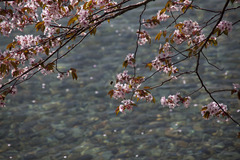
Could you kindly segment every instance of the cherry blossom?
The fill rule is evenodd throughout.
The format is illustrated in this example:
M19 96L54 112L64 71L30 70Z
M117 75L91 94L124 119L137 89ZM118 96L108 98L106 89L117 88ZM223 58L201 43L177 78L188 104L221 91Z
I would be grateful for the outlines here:
M137 43L135 52L127 55L123 63L124 71L116 75L116 82L113 89L107 94L116 99L120 99L121 103L117 108L116 113L132 109L136 105L134 101L144 100L148 102L155 102L155 98L150 91L154 88L161 87L161 84L156 87L146 86L146 81L157 73L161 76L162 72L167 74L170 79L161 83L163 84L171 80L176 79L184 73L174 74L180 71L175 65L196 56L196 67L195 72L203 87L204 85L198 71L199 61L200 57L203 53L203 49L217 44L218 37L223 33L227 35L232 30L233 26L237 21L232 23L223 19L226 9L231 10L227 2L225 8L214 17L207 22L203 22L201 27L198 22L189 18L185 19L183 15L191 9L199 9L204 10L194 4L189 0L175 0L167 1L165 7L160 10L149 19L142 19L142 16L150 0L142 1L135 4L127 1L99 0L61 0L57 1L45 0L25 0L23 1L5 1L0 9L0 31L3 36L8 36L15 30L23 31L28 25L33 25L39 34L33 34L17 35L13 41L5 48L7 49L0 53L0 65L1 69L0 76L1 85L0 106L5 107L4 101L7 93L16 94L17 90L17 84L23 82L38 72L46 75L57 72L57 78L61 80L66 77L72 74L73 79L77 79L76 70L72 68L66 72L61 72L57 66L57 61L66 55L86 37L89 35L94 35L101 24L106 21L110 22L110 20L128 11L141 6L145 6L140 16L139 23L139 29L137 32ZM151 44L151 35L153 32L149 30L160 25L161 30L154 39L160 41L159 49L156 49L158 55L153 57L146 62L136 62L138 48L148 43ZM182 104L188 109L191 100L190 96L183 97L179 93L161 98L161 104L172 109ZM202 116L207 119L211 116L226 115L227 105L221 104L218 106L216 102L211 103L202 107ZM139 76L137 65L146 64L151 69L155 70L148 77L144 76ZM60 54L59 50L72 40L76 39L80 42L67 47L68 51ZM205 27L210 26L214 23L216 24L212 33L205 35ZM232 93L239 92L239 84L233 84ZM167 23L172 20L166 28L162 30L162 23ZM61 22L65 19L69 19L67 25ZM182 51L177 50L183 47L188 46ZM131 67L132 71L128 71L126 67ZM141 29L141 26L146 26L145 30ZM240 0L232 0L236 3ZM205 59L210 63L205 55ZM95 90L95 94L100 93ZM7 78L11 79L7 82ZM188 55L184 52L189 52Z
M221 32L228 31L228 32L232 31L232 22L226 21L225 20L221 21L218 25L217 28L220 29Z
M233 83L234 90L239 90L240 89L240 85L237 83Z
M225 116L225 112L227 112L228 108L227 109L227 105L222 104L222 103L218 105L216 102L210 102L212 103L207 104L209 105L203 106L202 107L201 113L204 119L209 119L211 115L212 116L216 116L219 117L219 115ZM223 108L224 112L222 110Z
M189 96L182 98L180 95L180 93L178 93L174 95L169 95L167 99L165 96L161 98L161 105L162 103L163 107L168 106L171 110L175 108L176 107L180 106L180 103L183 103L186 108L188 108L190 104L191 98Z
M124 112L126 109L130 111L131 109L132 111L132 109L135 104L132 100L129 99L121 101L122 104L117 108L116 112L118 113L118 111L119 111L123 113L124 113Z
M148 42L151 42L151 38L147 31L143 30L142 31L138 32L140 31L136 32L139 34L139 38L138 43L139 45L143 45Z
M130 53L126 56L124 63L125 68L127 65L128 65L132 67L136 66L135 65L135 63L134 54Z

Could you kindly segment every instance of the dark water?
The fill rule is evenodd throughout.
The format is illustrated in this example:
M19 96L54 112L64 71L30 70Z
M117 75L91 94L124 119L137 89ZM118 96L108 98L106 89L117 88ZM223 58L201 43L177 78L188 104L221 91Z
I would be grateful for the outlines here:
M111 99L107 96L107 92L113 88L108 82L115 79L115 74L123 71L122 62L127 54L134 52L136 36L135 32L137 28L138 16L141 10L136 10L107 24L102 25L95 37L90 37L85 41L67 57L59 62L60 69L64 70L72 67L77 69L79 80L73 81L70 77L61 81L56 78L56 73L49 76L38 75L19 87L17 95L8 99L7 108L0 108L0 160L8 159L31 160L39 159L44 160L58 160L62 159L79 160L85 160L94 159L98 160L119 159L137 159L150 160L163 159L197 160L201 159L218 160L236 160L240 158L240 141L236 137L239 128L232 122L218 122L214 119L207 121L202 118L200 112L201 106L212 102L203 91L193 95L193 101L188 110L182 106L171 112L166 108L162 108L159 97L174 94L178 91L186 95L199 87L197 79L193 76L187 76L166 85L154 91L157 100L156 104L141 103L131 113L123 114L116 116L114 112L119 102ZM240 26L236 25L228 37L224 36L219 42L218 47L209 48L205 52L211 62L221 67L225 70L220 72L202 61L201 72L207 86L212 89L223 88L231 88L233 83L240 83L239 33ZM228 92L214 95L220 102L228 105L230 111L236 120L240 121L240 113L235 112L240 108L236 95L231 96ZM156 50L160 42L154 42L151 46L140 47L137 61L142 62L153 59L156 55ZM154 2L146 12L145 16L155 13L160 6L160 2ZM151 80L152 84L157 84L167 77L160 75ZM145 76L149 74L139 62L139 71ZM197 15L200 21L205 18L203 14L194 12L193 15ZM191 63L184 63L184 67L179 69L185 70L191 67ZM238 13L228 14L227 18L233 19ZM222 4L214 2L212 5L216 7ZM152 33L157 33L160 28L156 28ZM41 88L44 83L46 88Z

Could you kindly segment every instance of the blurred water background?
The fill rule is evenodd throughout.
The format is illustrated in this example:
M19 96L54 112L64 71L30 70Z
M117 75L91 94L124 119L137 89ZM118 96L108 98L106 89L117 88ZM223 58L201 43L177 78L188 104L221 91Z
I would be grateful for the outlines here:
M18 93L13 97L8 97L6 108L0 108L0 160L14 159L23 160L59 160L63 159L78 160L139 159L143 160L172 159L198 160L202 159L217 160L235 160L240 159L240 141L236 136L239 131L239 127L231 121L227 122L218 122L217 119L205 120L201 117L201 106L211 102L210 98L202 91L193 95L191 106L187 109L182 106L170 112L168 108L163 108L160 103L160 97L174 94L178 91L185 96L199 87L198 81L195 76L185 76L153 91L156 100L156 104L140 103L131 113L115 115L115 110L120 102L109 98L106 93L113 88L109 81L115 81L115 75L123 71L122 63L126 55L134 52L136 45L136 31L138 27L138 17L143 8L139 8L113 20L109 24L105 23L99 29L96 35L88 38L78 47L58 63L61 70L66 70L70 68L77 68L78 81L68 78L61 81L56 78L57 74L46 76L40 74L18 87ZM211 62L221 67L224 71L217 70L202 60L201 67L201 73L206 84L210 89L232 88L232 83L240 83L240 44L240 25L235 25L232 32L227 36L219 39L219 46L208 48L205 52ZM138 74L146 76L150 74L141 62L148 62L156 56L159 43L153 40L152 45L140 46L137 59L138 67ZM240 121L238 110L240 106L236 96L229 93L214 94L220 103L228 104L230 112L236 120ZM163 2L156 1L149 4L144 16L145 19L153 16L162 6ZM201 7L219 9L224 5L218 0L202 3ZM194 11L186 17L193 19L193 15L200 22L212 15ZM159 74L149 81L154 86L168 77ZM184 71L194 67L192 62L196 61L194 58L189 62L183 63L179 70ZM235 21L240 17L237 9L236 12L227 13L225 18ZM151 31L152 37L164 27L164 24ZM1 37L1 48L5 47L6 39ZM25 32L32 33L33 28Z

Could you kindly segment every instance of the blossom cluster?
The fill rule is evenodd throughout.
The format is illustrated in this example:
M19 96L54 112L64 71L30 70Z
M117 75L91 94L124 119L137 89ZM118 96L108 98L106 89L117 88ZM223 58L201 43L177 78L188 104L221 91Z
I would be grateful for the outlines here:
M67 77L69 77L70 73L69 75L69 71L65 73L58 73L57 78L61 80Z
M20 45L20 49L23 49L28 48L32 46L36 46L41 40L40 36L35 36L35 37L32 35L23 35L25 36L21 35L17 35L15 38L17 41L18 45Z
M161 15L159 10L157 14L157 15L152 17L152 19L147 19L146 21L144 18L142 22L143 24L146 28L154 28L163 21L167 21L168 18L170 18L170 16L164 13L162 14Z
M96 8L104 8L104 12L108 12L114 10L115 8L111 6L117 5L117 3L113 1L105 0L95 0L90 2L86 1L85 2L88 6L88 8L83 8L84 4L79 6L78 7L79 1L75 0L70 0L70 4L66 3L66 1L59 1L45 0L41 1L37 0L27 0L23 1L10 1L4 2L4 6L11 6L11 9L0 8L0 10L4 10L0 14L0 29L1 33L5 36L9 36L10 33L15 29L22 31L24 27L35 22L43 21L45 26L44 31L44 35L52 36L56 32L56 28L49 26L52 24L58 25L57 20L73 15L72 11L74 6L76 9L76 14L79 18L79 23L84 26L90 23L87 20L89 12ZM41 15L38 14L38 8L41 8Z
M221 32L228 31L228 32L232 31L232 22L226 21L224 20L220 22L217 26L218 30L219 28Z
M87 27L89 24L88 15L89 17L89 11L82 8L81 8L79 9L78 9L77 13L78 17L78 21L79 21L81 27Z
M147 31L143 30L141 31L139 31L137 32L139 36L138 44L141 45L143 45L148 42L150 43L151 42L151 38Z
M5 6L10 6L12 7L11 10L6 9L1 7L0 8L3 12L1 12L0 17L1 22L0 23L1 33L5 36L9 36L9 34L13 31L11 30L17 29L21 31L22 31L25 26L30 24L38 19L38 17L37 12L36 14L38 3L37 5L36 1L32 1L28 0L25 4L25 2L20 2L18 3L14 1L3 2Z
M182 11L183 7L185 6L185 7L191 4L192 1L188 0L184 0L183 2L179 0L174 0L176 1L172 1L172 5L171 5L165 9L169 12L172 11L170 12L178 11Z
M125 109L130 110L132 110L132 108L135 104L136 105L133 101L127 98L127 94L128 94L132 93L132 97L136 98L138 102L138 100L145 100L148 102L155 102L155 100L151 93L148 90L144 89L140 89L141 85L145 80L145 78L143 77L138 77L132 76L128 74L128 70L124 70L123 73L121 73L117 74L116 79L116 84L114 85L115 89L109 91L109 93L107 94L111 95L109 96L115 99L122 99L122 103L124 103L117 107L116 112L118 115L118 112L124 112ZM135 64L134 58L134 54L128 54L125 59L124 64L125 64L124 67L127 67L127 65L134 67L134 62Z
M154 98L151 93L145 90L136 90L134 94L134 97L136 97L138 101L139 100L147 100L145 101L150 102L154 101Z
M212 103L207 104L209 105L203 106L202 107L201 113L204 119L209 119L211 115L212 116L215 116L219 117L219 115L225 116L226 115L225 112L227 112L228 108L227 109L227 105L222 104L222 103L218 105L216 102L210 102Z
M133 91L133 90L137 90L141 85L141 84L144 80L144 77L140 77L134 78L136 77L130 77L132 76L128 75L128 71L126 69L123 73L119 73L117 76L116 83L114 87L117 89L113 90L112 89L111 97L115 98L116 99L125 99L127 94ZM141 95L144 96L148 96L146 95Z
M133 67L135 66L135 63L134 54L130 53L126 56L123 66L126 67L127 67L128 64L130 66Z
M126 100L122 100L121 103L123 104L121 104L117 107L116 112L117 114L120 110L120 112L125 113L124 111L127 109L127 110L131 111L133 107L134 105L135 107L135 104L132 100L128 99Z
M187 40L188 40L190 44L193 40L196 44L197 43L201 42L203 36L198 36L201 35L201 29L199 25L196 21L194 22L191 20L186 20L183 22L181 22L175 26L178 28L174 31L173 36L173 41L177 44L179 45L180 44Z
M180 102L181 104L182 102L187 109L190 103L191 99L189 96L187 97L182 98L180 95L180 93L178 93L174 95L169 95L167 99L165 96L161 98L161 103L164 107L167 106L172 110L173 109L176 107L180 106Z
M171 55L175 54L174 53L170 51L170 45L167 41L163 46L161 44L159 48L161 50L161 54L160 54L157 56L155 58L151 63L153 68L154 68L158 71L162 71L166 73L177 73L178 71L178 69L171 64Z

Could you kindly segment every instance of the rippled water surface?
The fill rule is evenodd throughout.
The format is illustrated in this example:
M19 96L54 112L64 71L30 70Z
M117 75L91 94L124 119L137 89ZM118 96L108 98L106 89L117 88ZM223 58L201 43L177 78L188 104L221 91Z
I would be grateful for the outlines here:
M166 96L170 94L174 94L178 91L185 95L190 93L199 87L198 80L193 76L186 76L178 80L167 84L153 92L157 100L156 104L140 103L131 113L123 114L116 116L114 112L119 102L110 99L107 93L112 87L109 82L115 79L115 74L123 71L122 62L127 54L135 51L135 45L138 16L142 8L101 26L95 37L88 38L82 44L63 60L59 61L59 68L64 71L69 68L76 68L79 77L77 81L68 78L61 81L56 78L56 74L48 76L38 75L19 87L17 95L8 99L6 108L0 108L0 160L12 159L27 160L58 160L62 159L81 160L135 159L152 160L161 159L198 160L202 159L217 160L235 160L240 159L240 140L235 137L239 130L233 122L217 122L217 119L206 121L202 118L200 113L201 105L205 105L212 101L203 91L193 95L193 101L188 110L182 106L171 112L166 108L162 107L159 100L161 96ZM205 52L211 62L221 67L224 71L219 71L202 61L200 69L206 84L210 89L225 88L231 88L233 83L240 83L240 39L239 34L240 26L236 25L228 37L221 38L218 47L209 48ZM139 68L138 73L149 75L141 63L152 60L156 55L159 42L153 42L150 49L149 45L139 48L138 56ZM222 93L214 95L221 103L228 104L230 111L236 120L240 121L240 113L235 112L240 108L237 98L229 93ZM145 18L152 15L161 7L159 2L150 5L145 14ZM167 78L162 75L158 75L150 81L154 85ZM186 63L179 69L184 70L193 67L191 63ZM200 22L206 15L194 12ZM227 13L226 17L232 19L239 16L239 12L232 15ZM216 0L211 5L216 8L222 5ZM158 28L151 33L156 33L162 28ZM206 8L210 4L203 4ZM41 88L44 83L46 88Z

